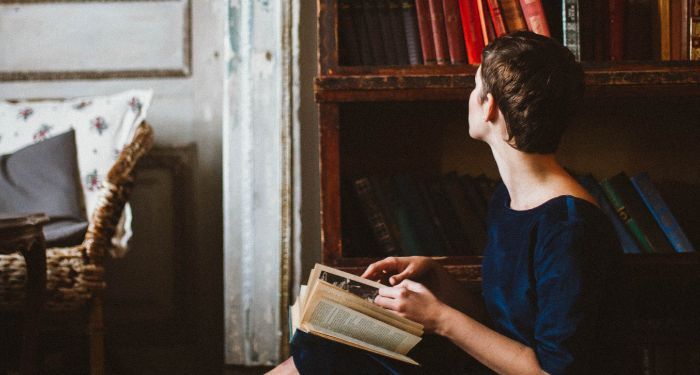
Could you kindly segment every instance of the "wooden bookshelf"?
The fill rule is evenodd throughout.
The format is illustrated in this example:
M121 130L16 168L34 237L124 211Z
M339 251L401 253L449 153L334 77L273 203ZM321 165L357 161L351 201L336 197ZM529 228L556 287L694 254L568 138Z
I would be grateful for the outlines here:
M322 262L358 274L379 257L350 257L344 250L343 204L346 200L343 184L362 174L386 174L406 172L442 173L451 170L497 177L497 170L487 147L467 136L467 100L473 87L477 67L472 65L414 66L344 66L339 64L336 0L318 0L318 34L319 46L318 75L314 81L320 128ZM645 171L667 186L662 192L696 249L700 248L700 172L700 154L697 150L700 139L700 61L619 61L615 62L583 62L587 86L584 107L563 141L560 159L564 165L583 172L592 172L599 178L611 176L622 170L632 173ZM695 296L700 295L700 253L676 254L624 255L621 272L625 279L616 288L621 302L607 323L611 333L604 346L610 348L610 364L617 353L627 359L614 367L624 373L623 363L644 361L624 350L668 345L700 353L700 304ZM478 289L481 281L481 256L459 256L439 259L447 268L470 287ZM688 354L687 362L700 364L700 357Z

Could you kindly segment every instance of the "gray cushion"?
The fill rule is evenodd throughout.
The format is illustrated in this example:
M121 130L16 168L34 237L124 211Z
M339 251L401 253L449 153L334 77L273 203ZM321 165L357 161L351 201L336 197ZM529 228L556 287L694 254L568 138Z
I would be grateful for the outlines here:
M84 236L87 226L83 208L77 161L74 130L66 132L0 157L0 213L26 213L45 212L51 220L45 227L44 232L48 246L67 246L79 244Z

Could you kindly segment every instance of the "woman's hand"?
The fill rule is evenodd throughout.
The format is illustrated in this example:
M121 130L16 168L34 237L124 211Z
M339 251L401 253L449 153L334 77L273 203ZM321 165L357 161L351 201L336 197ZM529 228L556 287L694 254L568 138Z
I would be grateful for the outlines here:
M414 256L410 257L389 257L372 264L365 270L361 277L373 280L381 280L387 277L390 285L396 285L407 279L417 279L436 269L439 265L431 258L419 256Z
M449 307L443 303L427 288L421 284L404 278L398 285L391 287L379 288L379 294L374 301L377 305L393 311L406 318L419 323L423 325L426 332L433 333L437 330L442 321L443 312Z

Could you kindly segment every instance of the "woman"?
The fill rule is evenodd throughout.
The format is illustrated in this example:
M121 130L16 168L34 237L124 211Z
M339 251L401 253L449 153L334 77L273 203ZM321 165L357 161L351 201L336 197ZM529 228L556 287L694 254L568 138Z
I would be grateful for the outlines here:
M495 192L489 206L488 243L484 253L482 295L471 296L436 261L423 257L388 258L370 265L362 277L379 279L389 275L391 287L380 288L377 304L424 325L426 332L435 334L444 341L428 336L410 354L423 365L419 369L394 363L363 352L310 337L308 344L292 348L294 361L288 360L279 370L324 373L345 373L343 369L354 366L354 373L463 373L469 355L494 372L508 374L533 374L594 373L591 367L597 313L615 254L622 253L608 218L600 211L594 198L561 167L554 155L567 123L583 94L583 71L570 51L551 39L529 32L517 32L497 39L484 49L482 64L475 75L476 85L469 98L469 136L489 144L504 183Z

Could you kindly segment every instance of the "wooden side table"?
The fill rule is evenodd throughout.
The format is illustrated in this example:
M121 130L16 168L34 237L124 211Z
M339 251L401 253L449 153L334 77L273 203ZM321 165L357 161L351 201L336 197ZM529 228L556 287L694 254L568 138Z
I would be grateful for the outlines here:
M26 310L24 323L20 369L21 374L37 374L41 372L40 339L40 333L44 298L46 287L46 261L45 242L42 229L48 218L44 213L39 214L13 215L0 214L0 254L9 254L20 252L25 258L27 273L26 298Z

